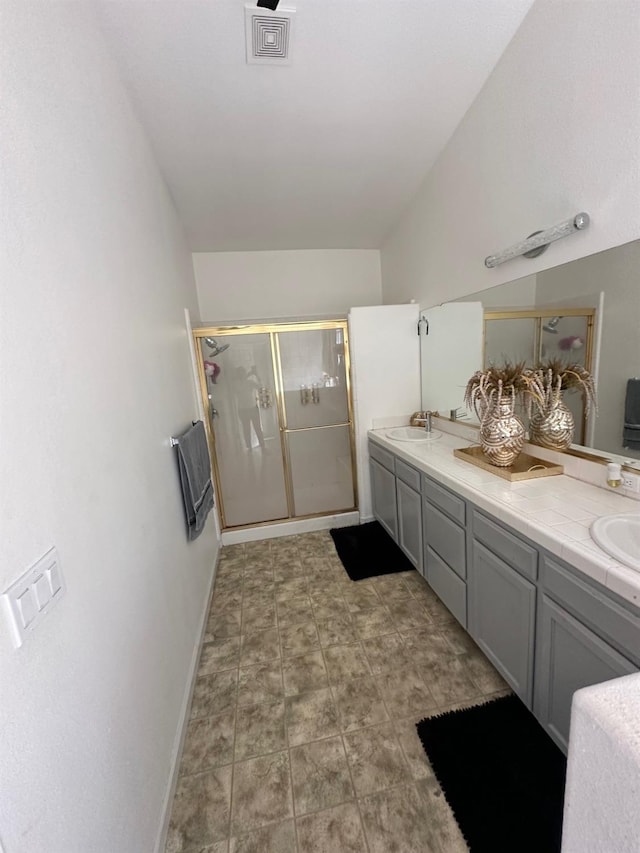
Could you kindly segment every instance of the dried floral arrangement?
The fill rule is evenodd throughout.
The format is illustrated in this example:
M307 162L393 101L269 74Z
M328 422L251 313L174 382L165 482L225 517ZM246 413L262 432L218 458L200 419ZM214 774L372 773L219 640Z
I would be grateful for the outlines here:
M517 399L522 396L527 402L527 406L532 398L538 403L542 403L541 385L535 381L536 377L532 371L525 366L525 362L512 363L506 360L502 366L491 364L483 370L476 371L469 380L465 390L464 401L468 408L473 409L480 421L492 406L504 403L509 405L512 414L514 411Z
M529 380L534 393L531 398L534 404L542 410L548 409L555 397L557 399L562 391L573 390L579 391L582 395L587 416L593 408L597 412L597 400L594 380L590 372L581 365L576 363L568 364L561 359L550 359L539 364L535 370L530 372Z

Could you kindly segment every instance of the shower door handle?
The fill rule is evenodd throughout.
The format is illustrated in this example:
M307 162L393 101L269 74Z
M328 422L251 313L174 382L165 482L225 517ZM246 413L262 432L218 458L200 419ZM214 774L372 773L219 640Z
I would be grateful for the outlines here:
M257 393L257 403L260 408L265 409L271 408L273 405L273 397L271 389L265 387L261 387Z

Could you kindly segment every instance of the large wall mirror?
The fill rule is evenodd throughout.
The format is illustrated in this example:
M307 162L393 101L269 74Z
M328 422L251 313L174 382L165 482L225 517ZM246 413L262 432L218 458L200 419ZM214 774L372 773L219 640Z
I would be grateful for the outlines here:
M634 448L623 442L627 381L640 376L640 240L630 243L467 296L458 301L480 301L484 309L485 323L484 358L536 361L536 355L550 356L562 354L566 359L588 364L596 380L598 399L598 414L576 432L576 441L579 437L583 445L573 445L574 449L610 457L614 455L640 469L640 447ZM488 322L492 317L497 324L489 330Z

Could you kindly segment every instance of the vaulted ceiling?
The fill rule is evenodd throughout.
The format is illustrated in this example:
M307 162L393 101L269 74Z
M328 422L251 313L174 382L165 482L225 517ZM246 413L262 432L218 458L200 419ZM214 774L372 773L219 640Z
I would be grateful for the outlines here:
M101 0L96 4L102 27L174 199L192 251L318 248L377 248L414 194L487 78L534 0L282 0L279 9L296 8L291 64L279 66L246 64L244 0Z

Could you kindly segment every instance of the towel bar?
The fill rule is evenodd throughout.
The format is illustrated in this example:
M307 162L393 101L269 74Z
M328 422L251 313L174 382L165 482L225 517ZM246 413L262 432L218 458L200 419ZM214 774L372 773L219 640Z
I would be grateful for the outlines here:
M172 447L177 446L179 443L179 439L172 436L171 436L169 440L171 448ZM192 419L192 426L194 426L199 422L197 421L193 421Z

